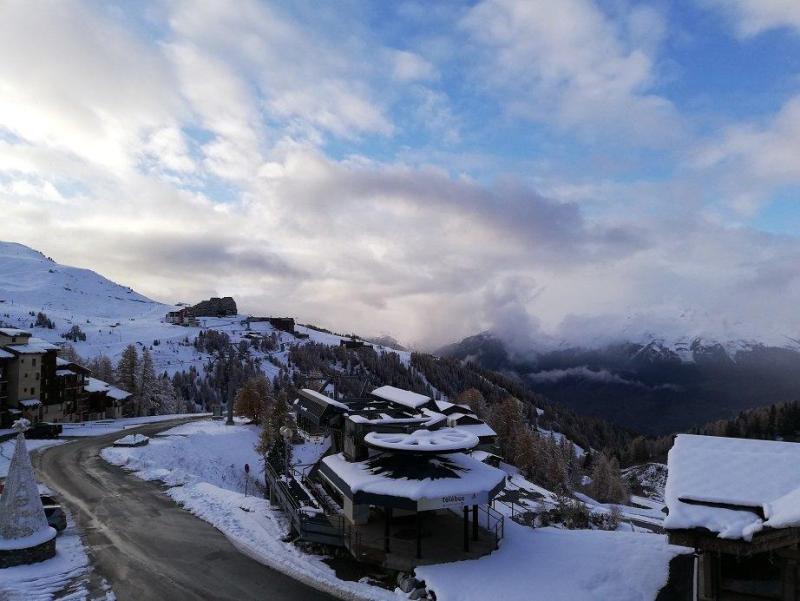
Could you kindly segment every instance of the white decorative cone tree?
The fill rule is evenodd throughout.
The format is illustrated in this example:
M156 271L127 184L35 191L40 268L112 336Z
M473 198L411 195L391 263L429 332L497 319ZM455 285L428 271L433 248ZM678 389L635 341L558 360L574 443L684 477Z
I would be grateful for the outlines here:
M19 431L16 441L16 445L0 501L0 550L15 550L28 549L48 542L56 536L56 531L48 525L25 441L24 432L29 426L28 420L18 420L13 427Z

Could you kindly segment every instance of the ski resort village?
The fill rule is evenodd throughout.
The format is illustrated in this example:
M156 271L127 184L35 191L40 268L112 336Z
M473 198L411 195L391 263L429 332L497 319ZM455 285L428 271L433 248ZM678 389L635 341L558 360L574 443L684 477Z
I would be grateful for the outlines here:
M800 452L797 443L684 434L659 438L638 437L595 418L581 418L525 388L519 381L465 362L409 351L388 341L336 333L286 317L241 315L232 297L214 298L191 305L165 306L87 270L63 266L25 246L2 242L0 252L0 474L4 479L0 519L0 599L147 599L210 598L514 600L649 600L798 599L800 549Z

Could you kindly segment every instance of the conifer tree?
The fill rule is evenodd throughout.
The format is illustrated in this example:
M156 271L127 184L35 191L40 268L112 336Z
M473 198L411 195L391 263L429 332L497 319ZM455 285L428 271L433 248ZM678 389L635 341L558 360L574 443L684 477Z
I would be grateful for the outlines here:
M130 393L135 395L139 392L137 386L139 371L139 358L137 350L135 346L131 344L124 350L117 366L117 382L120 387Z
M159 386L154 371L152 357L149 351L145 348L142 355L140 372L139 377L138 394L139 400L137 412L138 415L148 415L151 408L156 405L156 397L159 391Z

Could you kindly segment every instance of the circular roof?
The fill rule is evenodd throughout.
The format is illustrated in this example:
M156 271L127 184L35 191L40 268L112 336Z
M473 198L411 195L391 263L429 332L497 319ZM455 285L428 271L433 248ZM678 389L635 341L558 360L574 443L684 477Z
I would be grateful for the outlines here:
M469 450L479 444L479 440L476 435L456 428L444 428L433 431L422 429L409 433L386 433L370 432L365 436L364 441L369 447L395 452L440 454L445 453L452 453Z

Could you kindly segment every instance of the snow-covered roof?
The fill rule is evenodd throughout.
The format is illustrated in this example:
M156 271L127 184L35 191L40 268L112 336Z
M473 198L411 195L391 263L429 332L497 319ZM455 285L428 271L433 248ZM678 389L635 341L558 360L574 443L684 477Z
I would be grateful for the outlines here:
M456 429L471 433L480 438L497 436L496 432L486 423L482 423L478 424L457 424Z
M418 408L431 401L430 397L420 394L390 386L383 386L371 391L373 396L411 408Z
M364 437L364 441L368 446L393 452L428 453L448 453L464 451L475 447L479 442L478 437L471 433L453 428L445 428L437 430L420 429L409 433L388 433L370 432Z
M40 399L34 398L29 399L23 399L19 401L19 404L25 407L32 408L41 405Z
M450 506L459 506L488 503L505 481L505 472L482 463L462 453L456 453L443 458L433 458L429 460L431 469L446 469L450 475L417 478L393 477L385 470L376 467L380 457L358 462L348 462L341 453L324 457L321 464L322 474L337 486L345 486L343 493L352 495L357 501L359 495L378 495L413 500L418 510L427 510Z
M325 403L340 409L348 410L350 408L348 406L328 396L316 391L309 389L305 388L301 391L307 396L313 398L320 402Z
M12 358L15 356L13 354L6 351L1 348L0 349L0 359L7 359Z
M800 444L796 443L689 435L682 434L677 436L668 457L668 475L665 493L665 498L669 513L664 524L667 529L683 529L704 528L716 533L721 538L751 540L752 536L766 527L777 528L800 526Z
M9 345L4 348L18 354L39 354L53 350L58 350L59 347L39 338L32 338L34 337L28 339L26 344Z
M12 328L0 328L0 334L7 336L13 337L20 336L31 336L30 332L24 330Z
M67 376L76 375L75 372L72 371L68 369L57 369L55 373L57 377L63 377Z
M84 390L87 392L104 392L109 397L116 400L124 400L131 396L132 394L113 386L103 381L91 377L87 377L84 386Z

